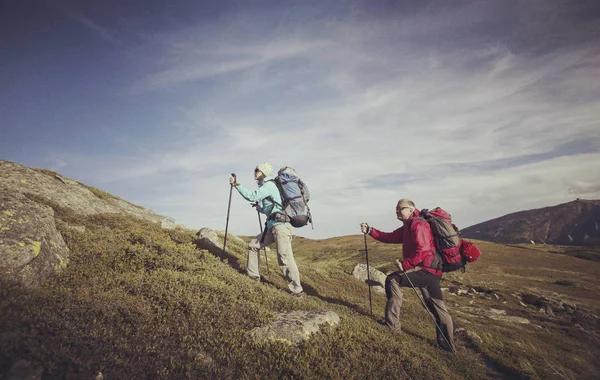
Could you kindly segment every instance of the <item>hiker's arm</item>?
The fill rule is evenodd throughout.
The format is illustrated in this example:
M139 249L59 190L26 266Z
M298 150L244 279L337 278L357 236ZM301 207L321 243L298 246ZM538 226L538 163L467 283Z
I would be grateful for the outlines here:
M379 241L385 243L403 243L403 232L404 226L397 229L390 233L380 231L371 227L370 236Z
M271 191L267 185L265 185L253 191L247 189L241 185L238 184L235 188L243 198L250 202L259 202L266 198L270 195ZM258 211L262 212L261 210Z
M434 251L431 246L430 241L431 231L427 222L414 220L416 221L410 224L411 232L411 236L413 236L415 240L415 245L414 243L415 250L414 254L409 257L405 257L402 263L404 270L412 269L418 266L423 266L424 259Z

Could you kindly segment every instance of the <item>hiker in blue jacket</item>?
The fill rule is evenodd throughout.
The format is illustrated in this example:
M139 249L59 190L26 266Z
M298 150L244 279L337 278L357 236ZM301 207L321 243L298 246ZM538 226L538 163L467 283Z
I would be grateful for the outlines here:
M229 180L243 198L253 203L257 203L256 207L259 212L267 216L267 220L264 234L257 235L249 244L247 264L247 274L256 281L260 281L259 264L259 253L261 249L275 242L279 267L289 282L288 286L291 293L296 296L302 297L304 293L301 285L299 272L294 258L291 244L292 238L292 227L290 223L276 220L277 214L285 215L281 207L282 201L280 193L271 175L273 171L272 164L265 162L255 167L254 177L259 187L253 191L246 188L236 182L236 177L231 176Z

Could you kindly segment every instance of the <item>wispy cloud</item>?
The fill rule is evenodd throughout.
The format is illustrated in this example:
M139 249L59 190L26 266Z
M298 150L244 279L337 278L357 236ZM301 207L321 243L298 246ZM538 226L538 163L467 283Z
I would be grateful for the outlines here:
M327 18L315 15L316 10L296 5L294 12L304 23L284 24L290 13L276 6L264 18L240 10L178 29L146 33L140 56L152 58L138 63L142 69L129 88L132 97L154 101L176 95L185 100L169 117L170 124L153 126L173 131L167 144L97 160L76 157L81 167L92 168L98 185L170 215L191 226L219 226L224 220L229 172L237 172L243 185L254 186L250 173L255 165L268 159L278 166L293 165L311 186L317 232L303 231L304 235L320 237L355 233L361 219L389 229L397 224L392 208L399 197L410 197L423 207L444 206L452 212L458 224L465 226L512 211L566 201L577 195L600 197L600 127L600 88L594 79L600 74L600 39L576 29L597 30L594 21L569 10L566 3L533 1L514 6L501 3L473 2L417 8L410 11L346 11ZM236 197L234 232L248 234L256 229L256 216ZM109 31L78 15L77 20L107 39L113 38Z
M98 37L106 41L116 45L123 45L123 41L115 35L116 34L109 29L95 22L91 19L76 11L72 9L66 11L68 16L82 25L92 32Z

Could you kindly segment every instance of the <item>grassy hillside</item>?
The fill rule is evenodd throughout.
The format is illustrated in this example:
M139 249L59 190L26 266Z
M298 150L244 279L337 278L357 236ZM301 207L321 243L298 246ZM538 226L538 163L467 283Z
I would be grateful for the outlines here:
M383 315L385 296L373 293L373 317L369 312L368 287L348 274L354 265L364 260L362 235L323 240L294 239L294 246L307 296L300 300L288 295L273 252L269 257L269 275L263 264L264 285L252 281L240 272L245 265L246 245L232 238L227 240L233 256L224 261L192 245L194 231L160 229L157 225L114 214L81 217L48 202L55 209L58 226L73 254L68 269L36 290L24 290L2 280L0 287L0 374L19 358L39 360L48 372L48 378L92 378L99 370L108 379L145 378L402 378L476 379L483 378L593 378L598 372L598 321L583 318L600 310L597 279L598 263L532 250L481 243L485 255L465 273L446 274L444 284L450 286L467 285L495 291L500 298L446 296L457 325L480 335L480 343L458 339L458 359L436 347L433 324L414 295L408 292L403 311L403 333L394 335L375 321ZM254 344L246 332L271 320L275 312L295 310L328 309L340 314L341 322L337 328L321 331L297 347L282 343ZM551 316L536 311L547 293L555 292L590 312ZM532 324L520 326L458 311L467 306L494 307L531 319ZM370 264L384 270L390 269L400 247L369 242ZM512 295L515 291L531 295L532 304L523 306ZM70 229L69 225L85 226L85 233Z

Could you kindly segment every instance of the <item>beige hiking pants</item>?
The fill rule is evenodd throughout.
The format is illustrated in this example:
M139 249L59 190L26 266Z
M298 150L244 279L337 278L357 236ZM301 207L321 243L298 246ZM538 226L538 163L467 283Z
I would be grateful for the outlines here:
M289 281L288 286L291 292L296 293L300 293L303 289L300 282L300 277L298 268L294 258L291 243L293 234L291 224L287 223L283 223L274 226L272 229L266 232L264 240L262 244L260 242L262 234L260 234L250 241L247 262L247 274L252 277L259 277L259 254L261 249L275 242L279 267L284 275Z

